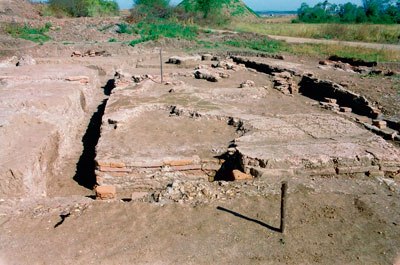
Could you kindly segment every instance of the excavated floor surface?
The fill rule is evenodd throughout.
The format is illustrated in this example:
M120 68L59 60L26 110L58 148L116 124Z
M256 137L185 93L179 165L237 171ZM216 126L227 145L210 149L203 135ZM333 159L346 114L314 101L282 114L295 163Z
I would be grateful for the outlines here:
M129 191L154 192L175 179L183 181L194 178L184 176L196 172L200 179L206 180L210 170L217 171L223 167L221 157L230 151L236 158L236 167L260 179L273 176L282 177L298 175L311 176L334 176L338 175L355 176L395 176L400 168L400 153L397 147L365 129L354 121L352 113L337 113L320 108L315 101L298 94L284 95L271 87L271 79L268 75L244 68L238 70L223 70L231 77L221 79L217 82L195 79L193 75L182 74L168 74L168 83L164 84L151 80L116 88L112 94L105 110L100 140L97 149L97 160L99 164L97 173L99 183L115 185L125 197ZM254 81L254 87L238 88L245 79ZM166 174L153 173L156 171L176 172L178 175L163 180Z

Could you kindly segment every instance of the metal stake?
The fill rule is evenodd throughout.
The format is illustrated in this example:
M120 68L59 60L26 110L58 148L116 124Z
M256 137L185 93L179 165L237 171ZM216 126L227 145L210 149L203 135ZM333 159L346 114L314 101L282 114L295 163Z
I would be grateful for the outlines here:
M162 49L160 46L160 64L161 78L161 83L163 83L163 69L162 62L163 64L162 57Z
M281 194L281 216L280 229L281 233L284 233L285 229L285 225L286 209L286 198L288 185L286 181L284 181L283 183L282 181Z

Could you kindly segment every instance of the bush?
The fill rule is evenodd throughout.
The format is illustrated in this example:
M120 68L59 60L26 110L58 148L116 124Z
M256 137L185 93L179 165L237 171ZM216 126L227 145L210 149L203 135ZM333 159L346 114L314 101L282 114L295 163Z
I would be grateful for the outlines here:
M133 41L129 44L134 47L136 44L152 40L157 40L162 37L171 38L177 38L181 39L192 40L196 39L197 35L198 35L198 31L197 27L188 26L184 26L174 22L154 24L142 22L131 26L132 30L138 34L140 34L141 38Z
M47 35L43 33L45 33L49 31L50 27L52 27L52 24L48 22L43 27L39 28L32 28L26 25L22 27L17 26L9 25L5 28L8 34L15 38L20 38L28 40L42 44L47 41L52 39Z
M91 17L102 16L119 15L119 9L118 5L115 1L99 0L48 0L50 10L56 11L58 13L64 12L69 15L75 17Z

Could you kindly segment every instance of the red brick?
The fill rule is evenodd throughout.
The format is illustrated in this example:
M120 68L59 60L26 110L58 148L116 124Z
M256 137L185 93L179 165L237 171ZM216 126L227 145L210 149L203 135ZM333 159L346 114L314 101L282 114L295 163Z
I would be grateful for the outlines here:
M329 98L325 98L324 101L328 103L332 103L336 104L337 103L337 99Z
M133 167L142 168L161 168L164 164L161 162L153 161L155 162L134 162L129 164L129 166Z
M128 173L126 172L110 172L107 174L113 177L123 177L127 176Z
M105 173L98 170L95 170L95 175L98 176L104 176L105 174Z
M172 166L171 169L175 171L179 171L196 170L201 170L201 165L189 165L185 166Z
M96 176L96 181L98 184L104 180L102 177L98 176Z
M375 118L377 118L382 114L381 110L377 109L372 109L371 111L371 115Z
M148 192L133 192L131 196L132 201L137 200L135 199L140 199L149 194Z
M130 172L133 170L126 168L119 168L103 167L98 168L101 170L99 171L106 172Z
M202 170L217 171L221 168L221 165L219 164L203 164L202 166Z
M235 181L240 180L250 180L254 178L251 175L247 174L244 173L239 170L233 170L232 173L233 178Z
M113 186L97 186L95 190L96 192L96 200L108 200L115 199L116 192L116 188Z
M356 119L357 121L366 123L369 122L370 119L368 117L360 116L362 117L357 117Z
M193 164L194 161L190 159L185 159L181 160L177 160L165 161L163 163L164 165L175 166L185 166Z
M355 166L353 167L341 167L337 168L337 173L340 174L344 174L361 173L366 173L370 171L375 171L379 170L379 167L377 166Z
M126 166L126 164L122 162L110 162L110 167L115 168L125 168Z
M346 107L340 107L340 111L343 112L352 112L352 108Z
M373 125L381 129L385 129L387 127L387 123L385 121L379 120L374 120L373 123Z
M97 166L108 167L110 167L110 162L104 161L96 161Z

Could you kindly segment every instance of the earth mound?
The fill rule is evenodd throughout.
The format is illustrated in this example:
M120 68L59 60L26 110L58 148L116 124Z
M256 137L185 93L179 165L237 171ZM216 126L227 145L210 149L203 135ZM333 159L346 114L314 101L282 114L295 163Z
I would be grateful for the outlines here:
M225 16L230 17L236 20L251 19L257 18L258 16L255 12L240 0L215 0L215 2L220 2L222 6L222 12ZM196 8L196 1L194 0L183 0L179 5L183 7L187 11L194 11Z

